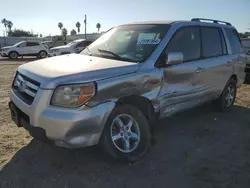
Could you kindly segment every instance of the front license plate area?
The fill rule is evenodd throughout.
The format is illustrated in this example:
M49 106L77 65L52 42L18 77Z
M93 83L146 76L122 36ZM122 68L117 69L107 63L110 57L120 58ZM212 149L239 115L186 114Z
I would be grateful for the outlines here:
M16 123L17 126L20 126L20 119L18 110L12 101L11 103L10 101L9 106L11 112L11 116L12 120Z

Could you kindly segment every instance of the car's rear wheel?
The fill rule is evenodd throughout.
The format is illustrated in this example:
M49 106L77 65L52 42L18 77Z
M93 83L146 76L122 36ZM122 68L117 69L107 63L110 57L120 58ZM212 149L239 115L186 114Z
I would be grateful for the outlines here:
M47 53L46 51L40 51L38 55L40 58L46 58L48 54Z
M107 121L105 126L100 140L100 144L105 152L110 156L117 160L128 162L134 162L138 160L147 153L150 147L151 140L151 136L150 127L147 119L139 109L134 106L130 105L122 105L116 107L110 115Z
M10 60L11 59L17 59L18 57L18 53L14 51L13 51L11 52L10 52L8 56Z
M231 107L234 103L236 98L237 88L237 81L233 78L231 78L226 85L220 97L216 100L216 104L219 109L219 110L223 111Z

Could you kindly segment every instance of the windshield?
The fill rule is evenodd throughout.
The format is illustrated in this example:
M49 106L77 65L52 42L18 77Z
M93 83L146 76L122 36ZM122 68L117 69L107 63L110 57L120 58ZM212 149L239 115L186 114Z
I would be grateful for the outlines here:
M79 41L73 41L69 43L66 45L70 46L77 43Z
M26 41L23 41L19 42L13 45L14 46L19 46L19 45L24 43Z
M119 26L112 29L103 35L94 42L87 48L81 52L81 54L113 59L122 60L120 61L140 62L145 61L152 53L156 48L166 34L170 27L169 25L155 25L151 24L149 25L144 24L140 25L131 25Z

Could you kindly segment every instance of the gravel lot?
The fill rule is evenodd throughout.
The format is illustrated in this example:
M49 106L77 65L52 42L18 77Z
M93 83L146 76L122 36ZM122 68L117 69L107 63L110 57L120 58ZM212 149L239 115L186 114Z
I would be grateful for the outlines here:
M121 164L104 158L96 146L79 150L70 150L49 146L38 141L32 139L26 131L21 128L17 128L11 120L7 104L9 100L8 95L8 91L15 71L20 64L30 61L30 59L24 59L16 62L0 59L0 81L1 85L0 90L0 166L2 169L0 172L0 188L13 187L33 187L50 188L58 187L62 188L71 187L94 187L98 188L103 187L144 187L185 188L189 187L208 188L250 188L250 85L244 85L238 90L237 99L237 104L226 113L222 113L216 112L210 104L178 114L173 117L164 120L157 123L156 132L157 141L148 154L143 160L133 164Z

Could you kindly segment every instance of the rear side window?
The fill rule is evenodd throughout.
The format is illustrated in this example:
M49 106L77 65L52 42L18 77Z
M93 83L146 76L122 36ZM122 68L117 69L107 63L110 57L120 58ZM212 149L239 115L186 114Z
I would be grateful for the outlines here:
M241 51L241 47L242 48L240 39L236 30L234 29L226 28L225 30L231 46L232 52L233 54L238 53L242 52Z
M207 58L219 56L223 54L221 39L221 35L219 29L217 28L207 27L203 27L201 28L202 44L202 56L205 58Z
M35 42L27 42L26 46L39 46L39 43Z
M229 54L228 53L227 48L225 40L225 37L222 31L220 29L220 34L222 45L223 55Z
M187 61L196 60L200 58L200 35L199 28L197 27L186 27L182 28L175 33L167 47L167 52L182 52L184 57L184 61Z

